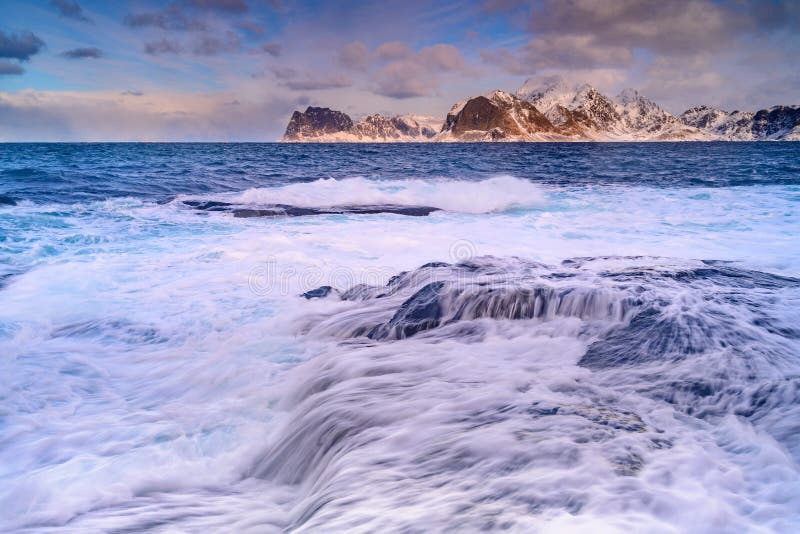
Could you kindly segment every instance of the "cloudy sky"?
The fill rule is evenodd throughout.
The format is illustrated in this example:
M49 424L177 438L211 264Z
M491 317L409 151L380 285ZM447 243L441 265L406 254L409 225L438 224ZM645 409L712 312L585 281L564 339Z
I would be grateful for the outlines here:
M757 109L776 104L800 104L800 0L574 0L396 1L192 0L115 2L83 0L1 0L0 5L0 141L195 140L263 141L279 138L292 111L314 104L340 109L356 117L369 113L413 113L443 116L455 101L497 88L513 91L529 77L544 80L557 74L575 82L587 82L610 94L633 86L675 114L700 102L728 109Z

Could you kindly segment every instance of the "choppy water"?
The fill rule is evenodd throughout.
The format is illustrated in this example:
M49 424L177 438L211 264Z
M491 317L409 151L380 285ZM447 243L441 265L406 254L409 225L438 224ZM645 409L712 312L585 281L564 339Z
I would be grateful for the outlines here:
M30 532L512 531L795 532L800 528L800 152L798 144L687 143L683 144L407 145L0 145L0 512L0 530Z

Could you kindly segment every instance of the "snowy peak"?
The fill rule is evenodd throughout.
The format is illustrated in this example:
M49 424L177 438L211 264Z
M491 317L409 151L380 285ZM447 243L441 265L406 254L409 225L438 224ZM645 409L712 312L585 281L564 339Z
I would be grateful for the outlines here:
M578 86L569 83L561 77L552 77L545 80L543 84L532 79L527 80L520 89L515 92L516 96L531 103L544 113L546 113L557 106L562 106L570 109L573 102L579 91Z
M709 140L744 141L782 140L800 141L800 106L775 106L757 111L737 111L729 112L704 105L693 107L676 117L634 89L626 89L612 99L589 84L573 84L559 77L542 80L529 79L514 93L497 90L460 101L453 105L444 120L414 115L388 116L373 114L355 122L345 113L327 108L310 107L304 112L294 111L282 140L289 142L412 142L435 141L668 141Z
M664 110L654 102L643 96L636 89L625 89L615 99L619 114L622 119L624 127L627 131L635 135L654 136L659 139L701 138L700 132L682 122L677 118Z

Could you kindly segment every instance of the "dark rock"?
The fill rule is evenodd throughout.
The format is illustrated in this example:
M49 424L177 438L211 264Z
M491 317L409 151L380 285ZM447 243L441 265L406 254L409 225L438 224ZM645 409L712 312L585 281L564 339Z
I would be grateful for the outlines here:
M196 209L207 211L227 211L227 208L230 208L234 204L218 201L184 201L183 204L192 207Z
M760 110L753 116L752 129L753 135L758 139L767 139L783 133L789 132L800 126L800 106L775 106L767 110Z
M423 206L347 206L324 208L308 208L284 205L277 205L272 207L256 208L237 208L232 210L235 218L264 217L289 217L315 215L358 214L368 215L385 213L409 216L426 216L435 211L439 211L439 208Z
M442 131L447 132L457 138L472 138L478 135L474 140L500 140L510 137L523 136L538 133L559 133L559 129L554 126L534 105L513 95L497 91L488 96L478 96L467 101L460 109L450 112L447 116Z
M333 290L332 286L322 286L315 289L309 290L301 295L307 299L322 298L327 297Z
M296 140L305 137L314 137L325 134L332 134L340 132L346 132L352 129L354 125L352 119L345 113L328 108L314 107L309 106L305 112L295 111L292 116L286 129L284 138L288 140Z
M381 325L367 335L373 339L385 339L389 337L399 339L407 338L419 332L429 330L438 326L442 315L442 311L439 299L439 292L444 288L445 282L434 282L425 286L405 301L386 325Z

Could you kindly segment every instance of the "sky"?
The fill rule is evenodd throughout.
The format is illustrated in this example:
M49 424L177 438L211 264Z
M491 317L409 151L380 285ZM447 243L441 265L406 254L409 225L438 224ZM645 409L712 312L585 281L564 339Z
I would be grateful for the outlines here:
M443 118L456 101L497 89L514 91L530 78L543 83L557 75L575 83L588 83L611 96L631 86L674 114L701 103L729 110L756 110L778 104L800 104L800 0L518 0L443 1L182 0L165 1L1 0L0 5L0 141L273 141L281 136L292 112L314 104L344 111L356 119L371 113L432 115Z

